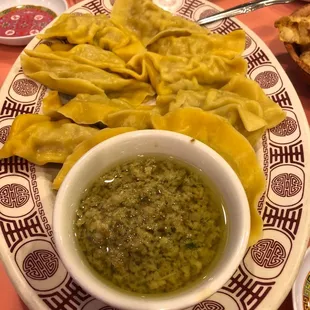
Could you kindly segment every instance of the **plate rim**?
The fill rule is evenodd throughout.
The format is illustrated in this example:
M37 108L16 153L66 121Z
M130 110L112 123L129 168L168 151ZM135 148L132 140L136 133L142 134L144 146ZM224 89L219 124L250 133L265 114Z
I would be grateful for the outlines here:
M246 33L255 39L271 61L271 63L276 65L280 76L285 78L285 84L288 88L291 96L294 100L294 106L299 106L299 125L308 128L301 129L306 141L302 142L308 147L304 149L305 157L305 166L309 166L309 160L306 159L310 154L310 148L309 144L310 140L310 133L309 126L304 109L296 90L281 64L267 45L255 32L242 22L235 18L229 18L239 25ZM0 250L0 257L5 270L14 286L19 296L30 310L33 309L37 310L44 309L49 309L35 291L30 287L21 274L17 272L16 266L14 267L11 259L5 259L5 254L9 254L8 248L6 247L6 251ZM297 261L290 277L289 282L286 281L284 292L276 301L271 304L264 306L264 310L273 310L280 306L292 288L293 284L303 260L303 258L307 249L310 235L310 228L306 235L307 237L299 247L301 248L298 253L298 257L294 257L295 262ZM20 65L20 57L24 52L25 48L32 49L41 41L35 37L24 47L24 48L17 58L11 68L0 90L0 98L4 98L7 93L9 84L12 80L11 78L17 73L16 70ZM310 193L305 192L304 205L303 209L306 210L302 217L306 217L308 227L310 227L310 214L309 205ZM72 6L62 13L69 13L80 8L92 0L84 0ZM203 5L208 5L218 10L223 10L221 7L207 0L199 0L203 2ZM43 29L40 33L44 32L46 28L50 28L59 17L58 15L52 22ZM305 190L307 184L310 184L310 172L306 175L305 182ZM262 305L270 296L264 299L258 306L256 309L260 310L262 309ZM0 238L0 248L2 248L3 238Z

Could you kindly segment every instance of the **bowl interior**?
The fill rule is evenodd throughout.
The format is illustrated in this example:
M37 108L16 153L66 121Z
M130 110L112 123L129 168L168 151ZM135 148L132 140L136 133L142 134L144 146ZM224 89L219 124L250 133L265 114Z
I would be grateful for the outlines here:
M123 134L110 139L98 145L85 154L71 170L65 179L57 195L53 219L54 233L57 247L61 258L69 271L79 284L95 296L117 307L123 308L127 305L126 309L157 310L162 308L169 309L185 308L201 301L215 292L229 279L239 264L246 250L249 235L250 223L249 207L244 190L237 176L228 164L214 151L202 143L180 134L157 130L142 130ZM211 180L222 195L225 205L226 213L228 220L228 234L227 243L221 258L206 279L178 295L172 293L168 296L144 298L130 294L121 294L98 279L88 268L77 249L73 231L73 224L75 217L75 212L83 192L102 172L105 168L139 154L155 154L170 155L202 170Z

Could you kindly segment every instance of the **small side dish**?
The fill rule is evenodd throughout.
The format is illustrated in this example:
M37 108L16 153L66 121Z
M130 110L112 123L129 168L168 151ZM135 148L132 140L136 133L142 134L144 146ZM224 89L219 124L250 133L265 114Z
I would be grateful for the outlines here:
M239 179L232 169L221 156L201 142L183 134L161 130L137 130L124 133L98 144L81 157L69 172L57 194L53 218L53 226L55 241L61 260L74 279L93 296L117 308L137 310L184 309L201 301L219 290L235 271L247 248L250 230L250 215L247 197Z
M0 36L7 37L17 37L37 34L46 26L56 17L56 13L49 9L41 6L29 5L18 5L20 6L11 7L1 12L0 13Z
M57 15L59 15L68 8L68 6L65 0L42 1L34 0L23 1L13 0L1 0L0 7L0 44L11 45L25 45L36 35L55 19Z

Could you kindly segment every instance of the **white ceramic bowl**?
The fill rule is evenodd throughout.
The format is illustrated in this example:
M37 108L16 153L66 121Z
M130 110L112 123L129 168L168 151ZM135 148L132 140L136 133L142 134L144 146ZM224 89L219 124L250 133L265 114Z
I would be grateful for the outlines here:
M248 242L250 227L250 216L247 198L239 179L231 168L221 156L204 144L187 136L174 132L158 130L141 130L122 134L104 141L93 148L78 161L67 175L57 195L53 217L53 227L55 240L59 255L72 277L87 291L95 297L117 308L136 310L151 310L184 309L205 299L220 289L236 270L245 253ZM169 296L162 295L158 297L141 297L121 292L112 288L98 279L84 262L76 246L73 228L75 213L83 192L106 168L139 154L156 154L169 155L201 169L209 178L220 192L225 203L228 222L228 240L222 256L214 268L206 278L196 285L189 288L181 293L169 294Z
M68 9L68 6L66 0L0 0L0 13L7 9L18 6L25 5L30 5L39 6L47 8L51 10L58 16ZM25 46L34 38L36 34L31 35L21 36L16 37L0 36L0 44L18 46Z

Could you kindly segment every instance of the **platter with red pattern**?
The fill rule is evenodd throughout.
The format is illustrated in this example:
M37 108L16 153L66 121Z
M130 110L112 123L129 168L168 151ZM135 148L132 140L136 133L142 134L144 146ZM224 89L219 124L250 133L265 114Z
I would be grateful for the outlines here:
M291 288L306 249L309 235L310 216L309 209L309 172L309 131L307 121L297 94L282 67L262 40L244 25L235 19L224 19L208 26L214 33L226 34L241 27L246 33L246 45L243 56L248 62L248 77L258 83L267 95L277 103L287 114L286 119L277 126L264 134L256 150L267 181L267 188L257 206L264 223L263 236L255 245L249 248L240 265L228 282L213 296L190 309L195 310L264 310L277 308ZM55 192L51 190L51 183L56 172L53 166L39 167L17 156L0 161L0 242L1 256L8 272L17 289L24 288L19 292L30 309L116 310L93 298L75 283L60 260L55 247L52 228L52 215ZM13 119L19 114L32 113L40 113L42 101L49 91L46 87L25 76L18 59L3 85L0 96L0 147L4 144L8 136ZM220 10L216 5L203 0L157 0L156 4L175 14L194 20L202 18ZM97 14L110 14L114 0L86 0L70 8L69 12ZM32 50L40 41L35 38L27 47Z

